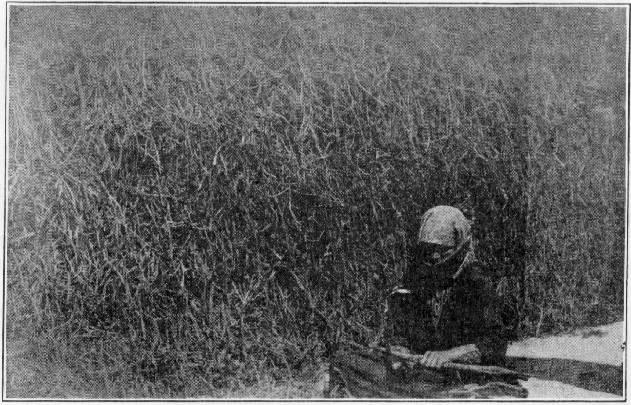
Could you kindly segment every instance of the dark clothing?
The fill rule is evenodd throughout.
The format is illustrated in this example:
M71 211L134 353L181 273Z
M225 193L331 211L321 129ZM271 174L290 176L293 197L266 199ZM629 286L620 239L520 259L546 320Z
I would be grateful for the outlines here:
M402 372L393 371L390 367L386 358L383 354L368 350L361 350L349 347L342 347L333 357L331 361L329 386L325 393L327 398L341 398L345 397L364 398L461 398L480 399L498 397L506 397L527 398L527 390L521 387L514 378L479 375L467 375L462 372L450 370L437 370L418 367L411 369L407 368Z
M505 300L497 295L492 282L475 260L473 253L469 251L457 255L440 266L425 267L415 260L409 265L412 270L403 278L401 287L391 296L388 305L388 322L384 337L387 344L404 346L419 354L429 351L441 351L464 345L475 344L480 353L481 363L487 365L503 365L508 341L514 338L514 326L518 317ZM336 354L331 362L330 391L331 396L374 397L458 398L527 397L527 390L520 386L516 376L490 374L411 366L399 363L400 358L381 352L361 351L354 347L342 347ZM458 274L454 282L453 274Z
M402 286L413 293L393 297L389 305L389 326L386 337L389 343L407 347L417 353L445 350L462 345L475 344L480 352L482 364L502 365L509 340L513 338L515 317L508 306L496 295L492 283L475 262L469 264L449 288L432 288L430 280L406 277ZM417 270L416 275L423 273Z

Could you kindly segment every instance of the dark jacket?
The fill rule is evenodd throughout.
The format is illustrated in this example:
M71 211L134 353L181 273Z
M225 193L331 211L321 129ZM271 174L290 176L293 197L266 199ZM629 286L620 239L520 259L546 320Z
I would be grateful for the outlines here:
M386 333L386 338L390 343L405 346L417 353L428 351L446 350L460 345L475 344L480 352L482 364L502 364L509 340L514 338L515 313L507 303L496 294L490 279L484 275L483 269L475 262L468 265L457 279L448 289L438 291L423 287L420 283L405 279L403 287L408 287L413 294L395 295L389 304L389 327Z

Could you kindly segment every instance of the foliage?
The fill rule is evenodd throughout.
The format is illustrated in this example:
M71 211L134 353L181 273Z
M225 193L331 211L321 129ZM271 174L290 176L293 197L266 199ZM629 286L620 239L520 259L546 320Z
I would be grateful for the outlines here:
M494 271L499 291L512 296L527 334L607 321L622 315L624 226L624 9L600 8L264 8L254 7L10 6L10 50L8 229L9 330L17 333L31 327L81 341L93 366L114 371L118 366L177 393L190 375L200 375L216 387L259 381L261 376L299 369L327 351L336 338L370 339L379 323L384 294L399 281L423 211L436 204L456 205L475 221L478 257Z

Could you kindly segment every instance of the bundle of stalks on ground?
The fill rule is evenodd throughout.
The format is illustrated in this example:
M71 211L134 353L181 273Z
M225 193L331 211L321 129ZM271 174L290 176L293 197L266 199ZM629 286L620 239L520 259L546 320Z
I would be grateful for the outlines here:
M265 378L282 379L320 360L337 338L369 342L380 323L381 302L405 270L421 214L432 205L447 204L460 208L474 223L477 257L493 271L499 293L509 295L520 313L523 335L609 321L622 316L624 220L624 75L625 17L623 9L260 8L254 7L10 6L9 44L8 313L8 335L65 341L86 377L109 384L125 381L112 395L129 395L142 386L141 395L190 395L217 389L255 384Z

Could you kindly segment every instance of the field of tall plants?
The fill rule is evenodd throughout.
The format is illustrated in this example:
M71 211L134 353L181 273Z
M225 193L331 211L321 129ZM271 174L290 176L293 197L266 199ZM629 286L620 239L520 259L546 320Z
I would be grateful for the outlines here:
M281 379L327 356L341 338L367 342L379 327L384 296L400 279L423 212L437 203L457 206L473 221L477 257L492 270L499 294L509 296L518 312L523 336L621 320L624 306L626 8L546 8L110 6L11 6L9 10L9 82L7 220L7 331L9 339L24 336L70 346L83 373L96 378L151 385L146 395L190 395L190 380L218 389L253 384L269 377Z

